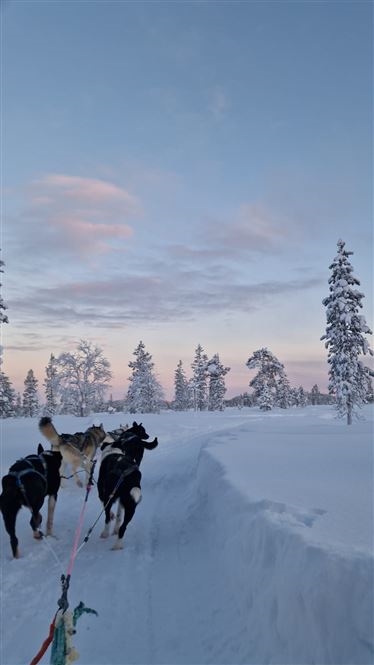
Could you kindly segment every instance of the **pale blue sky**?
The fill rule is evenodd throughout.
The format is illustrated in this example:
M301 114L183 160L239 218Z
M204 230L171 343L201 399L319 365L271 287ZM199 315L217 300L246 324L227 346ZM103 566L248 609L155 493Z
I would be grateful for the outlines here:
M321 301L327 293L328 268L340 236L354 252L352 260L365 295L364 312L370 325L372 318L372 2L6 2L2 12L3 60L3 191L2 254L7 266L3 281L10 322L3 332L5 351L4 369L20 391L28 369L33 368L41 383L50 354L73 349L82 336L100 345L113 365L113 394L120 395L127 389L128 363L140 338L144 341L168 394L178 360L182 359L188 374L198 342L210 356L218 352L223 363L232 367L227 379L230 395L245 390L251 377L244 364L255 349L267 345L284 364L292 382L309 388L316 382L325 389L327 382L326 353L319 339L325 328L325 313Z

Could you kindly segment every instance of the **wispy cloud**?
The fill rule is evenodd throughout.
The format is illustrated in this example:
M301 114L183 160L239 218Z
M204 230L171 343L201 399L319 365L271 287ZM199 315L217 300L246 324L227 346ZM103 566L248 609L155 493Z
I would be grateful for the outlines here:
M110 280L100 280L89 282L73 282L48 288L39 288L34 291L32 300L27 294L9 301L9 305L21 320L49 325L58 328L63 325L82 323L103 328L115 328L147 322L152 324L156 322L195 320L202 314L215 313L250 312L266 307L274 296L285 295L319 286L322 281L318 278L299 280L259 282L248 285L225 281L224 275L207 276L206 272L195 270L182 270L171 279L169 273L158 270L143 275L123 277Z
M143 213L140 202L124 188L107 181L62 174L48 174L32 182L25 190L26 201L23 210L12 220L12 224L7 225L7 231L16 237L22 234L22 245L19 251L29 255L40 246L47 248L46 256L66 254L72 257L94 256L109 252L115 245L126 240L133 235L133 227L128 223Z
M50 189L63 194L63 196L83 203L92 205L119 202L123 207L123 211L132 212L136 211L138 204L135 198L122 188L109 182L96 179L73 176L61 174L51 174L33 182L34 186Z

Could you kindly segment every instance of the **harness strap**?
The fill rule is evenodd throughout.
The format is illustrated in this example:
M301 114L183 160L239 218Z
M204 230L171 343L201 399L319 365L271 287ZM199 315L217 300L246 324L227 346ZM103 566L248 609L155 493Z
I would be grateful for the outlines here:
M20 458L17 462L22 462L28 464L28 468L17 471L9 471L8 475L15 477L18 485L25 495L26 496L25 490L21 479L25 474L33 473L41 477L45 483L45 487L47 487L47 466L46 462L43 458L41 453L41 455L31 455L25 458ZM32 459L39 461L42 465L44 474L37 470L32 463Z

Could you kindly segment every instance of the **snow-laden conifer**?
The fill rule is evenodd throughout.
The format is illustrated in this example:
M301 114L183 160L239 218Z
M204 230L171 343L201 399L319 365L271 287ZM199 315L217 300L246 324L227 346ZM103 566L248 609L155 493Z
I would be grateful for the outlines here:
M10 379L0 370L0 417L5 418L12 417L16 415L16 411L15 404L16 399L15 392L12 386Z
M254 392L253 396L256 402L264 405L260 407L269 410L278 403L279 389L281 381L285 381L286 377L283 364L265 347L256 351L247 361L246 366L250 369L257 369L259 370L255 377L250 381L249 386L253 388Z
M307 396L302 386L298 386L300 387L293 389L293 402L295 406L299 407L303 407L307 405Z
M4 323L8 323L8 316L4 313L7 308L4 302L3 298L0 292L0 326ZM2 364L3 345L2 347L2 335L0 341L0 368ZM0 273L4 272L3 267L5 264L0 258ZM2 388L0 385L0 400L5 400L6 396L2 394ZM1 290L2 285L0 282L0 290Z
M319 390L318 384L314 384L310 392L309 396L309 400L312 405L316 405L320 404L321 400L321 394Z
M337 242L338 253L330 266L331 274L329 281L329 296L322 301L326 309L326 317L327 321L326 332L320 339L325 340L325 346L328 350L329 376L329 392L335 396L338 415L347 418L347 424L351 424L353 415L357 415L357 409L367 401L367 396L370 383L370 376L374 375L372 371L361 362L360 355L373 354L365 335L372 334L363 315L359 314L364 296L356 287L360 285L360 281L353 275L354 271L348 257L354 253L345 249L345 243L342 239Z
M164 394L161 385L153 372L154 364L152 361L152 356L146 351L144 343L140 341L134 352L135 360L129 362L129 366L132 370L132 374L129 378L130 385L127 392L126 401L126 407L130 413L159 413L164 399Z
M258 395L257 399L257 403L260 409L264 411L270 411L274 404L274 395L269 386L265 383L264 383L261 391Z
M7 308L6 304L5 304L2 296L0 293L0 324L4 323L8 323L8 318L6 314L5 315L5 311ZM4 272L3 267L5 265L3 260L0 259L0 272L2 273ZM1 289L2 285L0 282L0 287Z
M57 413L59 404L60 383L58 373L58 361L52 353L45 371L46 373L44 384L46 401L43 414L51 416Z
M220 361L219 355L217 352L207 363L207 371L209 376L208 395L208 410L213 411L218 410L222 411L224 408L224 398L226 391L225 381L224 376L230 371L230 367L224 367Z
M32 368L28 372L24 382L25 387L23 392L22 401L22 405L23 415L27 417L35 417L39 412L38 387L38 381L34 375Z
M200 344L199 343L195 351L195 356L191 366L193 373L190 383L193 395L193 404L194 410L202 411L207 408L208 396L207 381L208 377L207 366L208 358Z
M287 376L284 371L279 374L276 390L276 405L281 408L286 409L291 407L293 402L292 397L292 390Z
M190 394L188 381L185 374L182 361L180 359L177 366L175 372L174 383L175 395L173 405L173 409L177 411L183 411L188 410L190 403Z

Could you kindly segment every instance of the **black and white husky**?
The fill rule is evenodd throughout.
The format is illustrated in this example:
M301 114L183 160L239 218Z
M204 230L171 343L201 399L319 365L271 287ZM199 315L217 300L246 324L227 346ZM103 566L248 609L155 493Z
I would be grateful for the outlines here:
M118 438L113 437L112 443L104 442L101 447L102 455L97 486L100 499L105 509L105 528L101 534L101 538L107 538L109 534L109 527L112 516L111 509L114 503L118 500L118 507L115 525L113 533L119 535L112 549L123 549L123 537L126 529L133 517L137 506L141 499L141 473L139 467L146 449L153 450L158 444L157 436L152 442L148 441L149 437L141 423L137 424L134 420L132 427L122 431ZM124 508L124 517L122 522L122 512Z
M45 451L39 443L37 453L18 460L10 467L9 471L2 479L2 493L0 497L0 505L6 530L9 534L12 551L14 558L19 558L18 540L16 536L16 518L21 506L27 507L31 513L30 525L33 531L34 538L41 539L43 535L40 529L42 518L40 511L47 495L48 501L47 535L52 535L54 511L60 484L60 467L62 460L62 455L57 451Z

